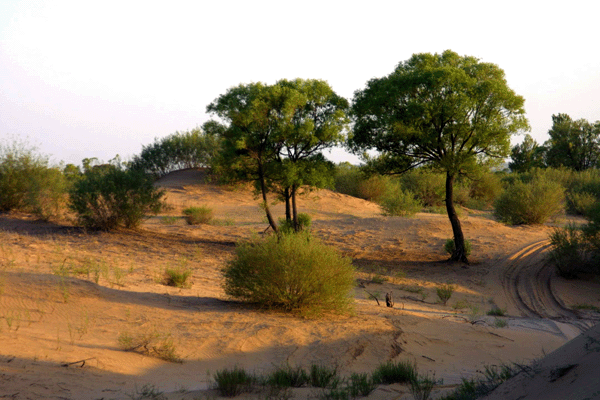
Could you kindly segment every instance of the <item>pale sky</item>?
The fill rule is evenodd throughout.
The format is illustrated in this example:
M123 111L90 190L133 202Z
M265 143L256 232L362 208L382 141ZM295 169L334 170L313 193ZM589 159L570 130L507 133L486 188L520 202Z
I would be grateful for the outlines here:
M260 81L270 84L282 78L325 79L339 95L349 98L370 79L389 75L399 63L415 53L440 53L447 49L497 64L505 71L508 85L524 98L532 136L541 144L547 139L552 114L565 113L575 119L600 120L600 61L598 20L600 1L580 1L398 1L229 1L223 0L171 1L34 1L0 0L0 140L16 137L26 140L54 161L79 164L83 158L96 157L106 162L117 154L127 160L158 138L197 127L211 118L205 112L206 106L233 85ZM336 152L334 161L357 160ZM514 138L513 143L521 142L523 136Z

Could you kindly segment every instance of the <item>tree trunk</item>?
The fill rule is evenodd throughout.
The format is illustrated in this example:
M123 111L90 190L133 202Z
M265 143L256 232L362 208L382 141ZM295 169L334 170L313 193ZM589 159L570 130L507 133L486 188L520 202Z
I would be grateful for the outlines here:
M452 226L454 243L454 251L451 256L450 261L460 261L469 264L465 249L465 241L460 222L453 203L453 185L455 176L447 171L446 184L446 200L445 198L447 212Z
M263 200L263 204L269 224L275 233L279 232L278 231L277 226L271 214L270 209L268 203L267 195L267 191L262 163L259 163L258 170L260 184L262 195Z
M290 223L292 222L291 201L290 202L291 197L289 188L285 188L284 190L285 206L285 210L286 220Z
M293 185L291 191L292 203L292 207L293 217L294 229L296 233L300 230L300 226L298 222L297 208L296 197L297 188Z

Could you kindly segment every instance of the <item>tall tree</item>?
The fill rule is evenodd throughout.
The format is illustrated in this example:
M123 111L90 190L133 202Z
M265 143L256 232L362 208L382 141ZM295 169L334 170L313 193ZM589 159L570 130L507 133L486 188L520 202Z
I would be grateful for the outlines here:
M544 146L540 146L529 134L526 134L523 142L514 146L511 150L511 160L508 165L512 172L524 172L529 170L532 168L541 168L545 167L545 155L546 149Z
M280 153L281 159L288 167L283 169L286 204L286 219L293 221L294 227L298 230L297 194L302 187L323 187L333 179L332 164L325 160L320 152L346 140L345 133L349 121L347 114L349 107L348 101L335 93L326 81L318 80L308 80L296 79L292 81L281 80L277 84L291 91L296 99L297 105L289 122L282 130L280 139L283 145Z
M550 139L544 144L547 148L547 160L548 166L555 167L559 167L563 166L578 171L600 166L600 121L597 121L593 124L584 119L574 121L566 114L552 115L553 124L549 132Z
M276 191L283 196L286 202L286 218L293 221L294 225L298 229L296 195L303 185L322 187L327 169L321 151L345 139L345 131L348 121L346 113L349 106L347 100L336 95L326 82L318 80L305 80L297 79L292 81L282 80L273 85L258 83L240 86L230 89L207 107L207 111L216 114L226 122L222 135L224 139L220 165L237 180L253 181L262 195L264 207L271 227L277 232L275 221L270 211L267 195L269 191Z
M369 80L365 89L355 92L352 110L355 122L353 138L349 142L350 148L357 152L373 149L381 153L372 163L375 168L387 173L402 173L419 166L429 165L444 172L446 176L446 208L453 231L455 248L450 260L468 262L462 228L454 206L453 188L456 178L461 174L468 174L481 165L508 156L510 149L510 135L529 128L524 109L524 99L508 87L503 70L494 64L481 62L476 58L460 55L448 50L441 54L415 54L408 60L400 63L392 73L386 77Z

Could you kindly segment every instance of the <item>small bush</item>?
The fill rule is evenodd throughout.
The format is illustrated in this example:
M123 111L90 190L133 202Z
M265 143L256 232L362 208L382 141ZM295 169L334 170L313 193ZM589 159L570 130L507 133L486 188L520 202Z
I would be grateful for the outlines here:
M494 205L496 217L503 222L513 225L528 224L542 224L551 219L556 217L564 212L564 203L565 199L564 188L558 183L547 179L543 176L538 176L529 182L516 181L512 184L499 196Z
M166 268L163 278L163 283L168 286L174 286L180 288L188 288L192 285L187 281L192 274L191 270L179 267L179 268Z
M31 148L25 143L15 141L11 144L0 144L0 211L17 210L31 212L43 220L47 220L53 217L62 215L66 205L66 195L68 187L67 180L58 167L49 167L48 158L35 154L35 148Z
M298 231L306 231L310 230L312 222L310 215L305 213L298 213L297 217L298 223ZM280 233L285 234L295 233L296 232L293 221L289 221L280 217L278 226Z
M226 369L217 371L213 377L216 388L223 397L234 397L242 393L252 392L254 386L257 382L257 378L244 370L236 366L232 370Z
M383 196L382 197L379 202L385 215L390 216L412 216L421 210L422 206L421 202L415 198L414 194L409 191L400 189L399 187L394 187Z
M567 194L567 208L570 214L586 216L589 212L593 206L597 204L599 200L597 195L590 193L586 192L574 193L572 192Z
M353 373L350 377L350 381L348 386L348 390L351 396L355 398L359 396L367 396L374 391L377 385L373 378L373 376L365 373Z
M455 286L450 284L443 284L436 288L436 292L439 299L442 303L444 305L446 305L448 301L451 297L455 289Z
M126 169L116 158L111 163L92 167L88 165L82 177L75 182L70 194L70 201L69 208L76 213L77 221L80 225L90 229L111 230L119 227L136 228L149 213L157 214L163 206L161 199L165 192L154 188L152 179L147 175L139 171Z
M305 370L300 367L293 368L288 363L286 365L279 367L273 371L267 379L267 383L272 386L281 388L290 387L298 388L303 386L310 382L310 377Z
M455 249L455 244L453 239L447 239L444 245L444 249L448 254L452 255ZM471 245L469 241L465 239L465 255L468 257L471 253Z
M121 333L118 338L118 343L122 350L135 352L141 354L151 356L172 362L182 362L181 358L176 354L175 345L172 336L169 334L160 333L156 331L141 333L133 336L127 332Z
M213 210L205 205L201 207L190 207L182 211L184 212L186 222L190 225L209 224L213 218Z
M312 364L310 370L310 382L313 387L326 388L331 388L335 389L339 385L340 381L338 374L337 368L331 368L327 366Z
M600 272L600 268L598 264L599 255L597 249L592 245L593 241L581 228L574 226L569 226L563 229L559 228L555 229L550 236L550 240L552 247L550 251L550 258L556 267L560 275L568 279L575 278L580 272Z
M443 174L435 173L429 170L419 168L404 174L400 177L402 188L414 194L425 207L443 206L445 197L445 177Z
M416 365L409 362L408 361L395 363L389 360L387 363L379 365L379 366L373 373L373 382L384 384L403 383L407 383L411 382L417 378L417 374Z
M495 305L487 312L487 315L492 316L502 316L506 315L507 309L503 309Z
M428 400L430 396L432 390L436 383L435 375L431 378L428 376L421 377L421 376L416 377L414 380L410 381L410 390L412 395L415 400Z
M340 256L335 249L326 246L306 232L296 234L282 235L273 235L263 240L255 239L237 246L235 258L223 270L225 279L224 286L226 294L266 307L278 308L287 311L298 312L305 315L316 315L326 312L344 313L351 309L352 300L349 294L355 283L354 276L354 269L349 258Z

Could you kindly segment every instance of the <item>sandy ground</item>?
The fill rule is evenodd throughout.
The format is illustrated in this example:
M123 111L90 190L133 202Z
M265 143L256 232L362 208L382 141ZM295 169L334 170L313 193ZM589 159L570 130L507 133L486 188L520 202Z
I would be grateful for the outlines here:
M599 312L574 309L575 304L600 307L600 282L596 277L570 281L559 278L545 260L551 226L509 227L495 222L487 213L464 210L461 216L464 233L473 245L472 263L468 266L446 262L443 243L453 235L446 215L420 214L413 218L382 217L378 205L325 190L310 193L300 201L299 209L312 215L314 234L354 259L359 284L355 290L355 312L353 316L307 319L255 309L225 297L220 270L233 256L236 242L266 231L265 218L250 190L225 188L201 182L199 171L182 171L163 178L158 184L167 190L168 211L147 220L139 231L85 232L67 223L42 223L20 214L0 215L0 399L137 399L149 387L171 399L202 399L219 397L212 387L211 372L236 366L264 374L285 363L307 367L314 363L337 366L343 375L371 371L385 361L415 361L420 372L433 374L444 383L433 391L433 399L453 388L464 378L476 377L485 366L512 363L528 364L538 360L539 382L519 375L521 382L504 384L499 399L524 398L600 398L599 328L588 329L600 320ZM168 336L181 363L163 361L155 357L122 350L118 338L145 334ZM216 221L213 225L187 226L181 217L183 208L204 205L213 208ZM181 266L192 270L191 287L182 290L160 283L165 268ZM380 386L368 399L412 399L405 385ZM442 283L454 283L457 289L446 306L438 303L435 288ZM372 295L382 300L388 291L394 294L395 308L378 305ZM293 398L315 398L320 394L312 388L294 391ZM493 307L507 310L504 318L486 315ZM282 204L274 206L275 214L283 215ZM549 385L560 386L562 391L543 389Z

